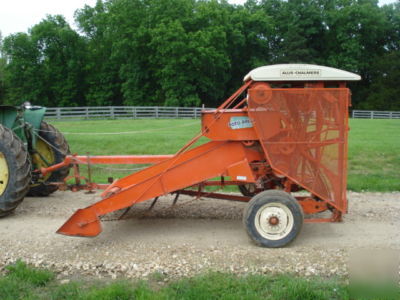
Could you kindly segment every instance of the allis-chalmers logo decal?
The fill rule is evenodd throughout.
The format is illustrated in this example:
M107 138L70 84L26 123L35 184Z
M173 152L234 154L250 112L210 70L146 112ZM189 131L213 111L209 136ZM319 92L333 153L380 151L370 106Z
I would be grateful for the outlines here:
M321 70L313 70L301 69L297 70L293 69L284 69L280 70L280 75L283 77L306 77L317 76L321 76Z

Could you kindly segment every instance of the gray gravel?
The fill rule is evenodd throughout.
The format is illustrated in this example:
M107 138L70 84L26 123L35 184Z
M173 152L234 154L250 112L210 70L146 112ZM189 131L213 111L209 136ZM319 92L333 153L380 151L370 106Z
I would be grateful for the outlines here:
M154 276L166 281L172 278L194 275L212 270L242 274L254 273L261 274L292 273L305 276L347 276L348 272L347 263L350 251L359 248L386 248L400 250L400 193L349 193L350 205L349 213L343 223L329 224L305 224L302 232L296 241L286 248L276 249L266 249L255 246L247 237L241 222L242 211L246 204L233 202L206 199L196 200L184 196L177 207L171 209L172 197L162 197L151 213L147 210L150 203L140 203L127 215L125 220L113 221L120 213L115 213L104 217L102 234L95 238L75 238L58 235L54 233L74 211L96 201L98 196L81 193L58 192L47 198L27 198L14 215L0 220L0 269L20 258L34 266L51 268L57 272L59 278L64 281L73 276L79 276L143 278Z

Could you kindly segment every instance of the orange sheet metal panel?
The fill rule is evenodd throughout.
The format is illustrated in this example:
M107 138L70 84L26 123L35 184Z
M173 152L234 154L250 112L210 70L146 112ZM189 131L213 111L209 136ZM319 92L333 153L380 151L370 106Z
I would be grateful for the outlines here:
M264 88L259 85L249 89L249 115L252 119L261 143L271 166L275 172L282 174L343 212L347 211L346 188L347 166L348 105L350 95L348 88L312 88L290 89L271 89L267 86L260 92Z
M202 132L204 136L212 140L220 141L233 140L245 141L254 140L258 140L258 138L247 112L240 109L234 110L224 110L222 114L216 114L215 111L210 111L202 112Z

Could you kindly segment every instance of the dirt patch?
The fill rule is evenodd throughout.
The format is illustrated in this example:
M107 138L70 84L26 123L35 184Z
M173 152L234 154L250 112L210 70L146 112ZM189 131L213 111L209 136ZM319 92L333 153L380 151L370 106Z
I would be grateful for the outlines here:
M119 221L112 221L120 215L116 213L103 217L103 233L95 238L75 238L58 235L54 233L76 209L84 207L98 200L98 194L58 192L49 197L43 198L26 198L14 214L6 218L0 219L0 268L20 258L36 266L50 267L58 272L60 277L67 277L75 274L102 277L143 277L155 275L166 280L171 277L189 276L210 270L240 273L293 273L301 275L343 276L347 274L347 262L349 251L358 248L369 248L400 249L400 193L349 193L349 214L345 216L344 223L305 224L300 235L289 247L278 249L269 249L257 247L248 239L241 222L242 212L246 204L219 200L204 199L196 200L183 196L175 208L171 208L173 197L162 197L152 211L148 212L149 202L139 204L126 215L127 219Z

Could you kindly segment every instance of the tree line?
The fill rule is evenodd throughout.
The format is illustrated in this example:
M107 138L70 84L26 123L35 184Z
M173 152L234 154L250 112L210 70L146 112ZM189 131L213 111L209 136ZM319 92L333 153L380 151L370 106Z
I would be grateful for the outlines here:
M202 104L215 107L241 85L243 76L257 66L281 63L308 63L330 66L361 74L363 81L351 84L353 95L353 107L361 109L400 110L400 3L378 6L378 0L249 0L243 5L233 5L224 0L98 0L94 7L86 6L75 11L76 30L61 15L50 15L24 33L13 34L0 39L0 104L19 104L26 101L45 106L79 106L136 105L197 106Z

